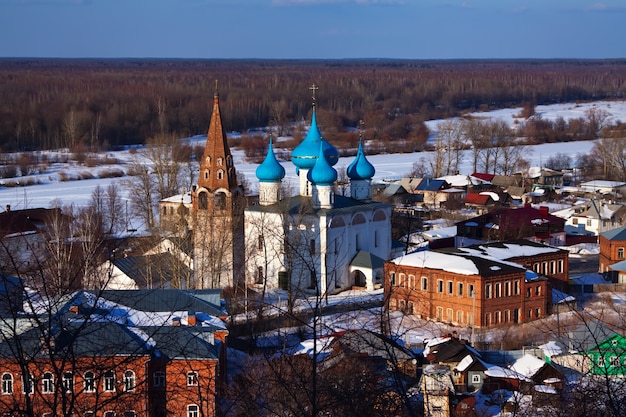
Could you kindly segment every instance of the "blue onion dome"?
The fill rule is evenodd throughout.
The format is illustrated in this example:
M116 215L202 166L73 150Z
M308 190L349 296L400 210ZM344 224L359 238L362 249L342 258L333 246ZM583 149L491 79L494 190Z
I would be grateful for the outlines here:
M358 151L355 160L351 163L347 169L347 174L350 179L355 180L363 180L370 179L374 176L375 172L375 168L367 159L363 150L362 138L360 136Z
M273 151L273 144L272 139L270 136L269 148L265 160L257 167L256 172L257 179L261 182L277 182L281 180L285 177L285 170L283 166L277 160Z
M307 179L313 183L319 185L332 185L337 179L337 172L330 164L326 158L324 158L324 143L325 141L322 137L322 143L319 148L317 161L307 175Z
M291 160L297 168L310 169L314 166L319 152L320 142L325 143L324 156L332 166L337 163L339 154L336 148L335 148L329 143L323 140L322 136L317 124L316 117L316 108L314 103L312 111L312 119L310 128L305 138L292 152Z

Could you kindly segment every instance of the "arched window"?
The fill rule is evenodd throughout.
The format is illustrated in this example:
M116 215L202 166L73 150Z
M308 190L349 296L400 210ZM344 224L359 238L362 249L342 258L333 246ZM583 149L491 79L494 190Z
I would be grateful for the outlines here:
M22 392L25 394L32 394L34 391L34 379L32 375L28 374L29 375L23 375L22 378Z
M42 393L45 394L50 394L54 392L54 377L52 373L51 372L47 372L43 374L42 379Z
M220 169L221 170L218 170L217 174L217 178L221 180L222 179L224 178L224 171Z
M94 372L90 371L86 371L83 377L83 386L84 392L91 393L95 392L96 391L95 382L95 376Z
M165 387L166 383L166 376L164 372L158 371L153 374L153 383L155 387Z
M216 193L214 197L214 204L216 208L224 210L226 206L226 197L224 193Z
M197 386L198 384L198 373L195 371L191 371L187 373L187 386Z
M387 219L386 215L385 215L384 211L379 210L377 211L376 211L373 217L373 220L376 221L382 221Z
M135 373L130 370L126 370L124 374L124 390L127 391L134 391L135 389Z
M363 224L367 221L366 220L362 213L358 213L358 214L354 216L351 223L354 225L359 224Z
M2 376L2 394L12 394L13 392L13 377L12 375L8 373L4 373Z
M206 192L200 192L198 196L199 202L199 209L202 210L207 210L208 208L208 196Z
M114 371L106 371L104 375L103 383L105 392L114 392L115 390L115 375Z
M63 387L66 393L67 392L73 392L74 388L74 377L72 373L70 372L65 372L63 375Z

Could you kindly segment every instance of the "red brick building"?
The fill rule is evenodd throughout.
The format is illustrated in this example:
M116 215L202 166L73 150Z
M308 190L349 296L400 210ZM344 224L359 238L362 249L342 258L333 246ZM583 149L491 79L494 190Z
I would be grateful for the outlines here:
M498 242L492 242L460 248L464 252L481 254L493 257L499 260L513 262L519 264L528 270L534 271L538 274L546 277L551 288L566 291L568 290L569 268L569 251L555 247L550 246L528 239L517 239Z
M171 416L184 417L215 416L217 389L224 375L226 329L216 324L221 313L218 294L192 294L176 290L141 290L137 291L106 291L100 294L79 291L48 320L32 319L32 325L0 341L0 414L45 416L68 415L94 417L160 417ZM216 295L218 303L206 302Z
M400 310L419 317L448 323L459 326L487 327L525 322L546 316L550 298L548 281L518 264L497 260L492 257L464 252L459 249L417 252L397 258L385 264L385 299L390 310Z
M599 235L600 256L599 259L599 272L602 273L610 271L610 265L626 260L625 254L626 248L626 226L608 231L604 232Z
M455 244L456 248L491 241L502 241L516 239L527 239L554 246L564 245L566 235L564 230L565 220L556 216L549 214L548 207L543 206L537 209L529 205L523 207L515 208L502 207L492 210L485 214L466 220L457 223L457 234Z

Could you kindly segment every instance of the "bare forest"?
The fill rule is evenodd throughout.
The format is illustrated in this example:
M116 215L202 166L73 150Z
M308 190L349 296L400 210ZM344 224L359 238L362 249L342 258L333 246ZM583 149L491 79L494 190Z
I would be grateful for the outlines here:
M228 129L240 131L271 124L282 132L291 122L303 120L309 112L311 99L308 86L314 83L320 86L317 99L319 106L318 118L328 139L337 142L358 140L345 129L364 121L368 136L386 142L399 142L400 151L410 152L422 150L428 134L422 121L459 115L464 112L516 106L605 99L623 99L626 94L626 60L420 61L343 61L179 60L104 60L0 59L0 150L6 152L64 148L91 151L112 149L122 145L144 143L155 136L169 134L184 137L205 132L213 91L219 90L224 124ZM572 140L572 126L549 126L534 123L528 133L535 140Z

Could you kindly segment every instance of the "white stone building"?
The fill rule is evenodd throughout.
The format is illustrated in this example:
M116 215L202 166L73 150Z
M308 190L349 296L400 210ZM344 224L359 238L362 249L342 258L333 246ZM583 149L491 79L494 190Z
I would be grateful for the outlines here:
M371 180L376 170L366 159L361 141L356 157L346 171L350 181L350 197L335 194L336 170L332 167L338 162L338 151L322 137L317 125L314 101L311 125L306 138L293 150L292 159L299 177L299 193L294 196L281 196L281 183L286 172L275 157L271 141L266 159L257 169L256 174L259 181L259 205L247 207L245 213L246 279L248 283L267 288L279 288L318 294L331 294L356 287L373 289L383 283L383 262L391 257L391 205L371 201Z

